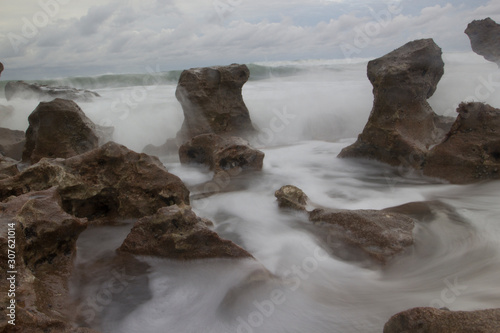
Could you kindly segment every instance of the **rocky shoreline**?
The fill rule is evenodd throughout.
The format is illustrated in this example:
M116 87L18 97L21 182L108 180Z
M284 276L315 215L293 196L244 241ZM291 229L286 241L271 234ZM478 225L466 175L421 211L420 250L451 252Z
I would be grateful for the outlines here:
M222 238L214 231L212 222L195 214L190 205L190 191L180 178L168 171L156 155L177 153L181 163L208 167L214 174L214 180L225 178L231 183L241 175L262 172L265 154L252 147L247 140L257 133L241 93L250 73L245 65L233 65L190 69L181 74L176 93L184 113L184 123L175 138L168 138L165 146L145 148L150 154L135 152L112 141L113 129L94 124L73 100L99 97L91 92L66 89L64 97L41 103L29 116L29 128L24 132L0 128L0 242L5 249L9 244L9 230L16 234L16 272L15 331L6 318L0 321L0 332L97 332L88 327L75 327L81 323L81 314L69 294L69 280L73 273L77 238L89 225L111 225L119 219L131 219L135 221L130 233L115 252L117 262L133 261L133 255L185 260L223 258L233 260L256 260L251 253L233 242ZM433 95L444 72L441 50L430 38L410 42L386 55L368 63L368 78L373 85L374 103L368 122L355 143L342 151L338 157L373 159L393 166L410 168L426 176L455 184L466 184L500 179L500 110L482 103L464 102L457 107L457 119L438 116L426 101ZM316 206L298 187L287 185L276 191L277 204L284 214L304 214L310 223L310 230L322 240L329 255L371 267L383 267L412 248L414 226L422 222L421 215L414 213L415 203L381 210L348 210ZM395 315L386 324L383 332L498 332L500 328L500 309L466 312L429 308L415 308ZM6 86L7 100L27 89L38 93L38 88L15 82ZM0 266L2 272L9 272L7 252L2 252ZM3 293L0 308L5 312L11 299ZM9 280L1 279L1 290L9 290ZM45 87L43 99L57 90Z

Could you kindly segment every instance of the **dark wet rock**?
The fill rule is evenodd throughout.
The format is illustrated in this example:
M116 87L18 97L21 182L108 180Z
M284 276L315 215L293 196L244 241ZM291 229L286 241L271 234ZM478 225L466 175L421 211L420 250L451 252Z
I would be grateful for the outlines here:
M87 152L98 147L100 141L99 136L104 130L90 120L74 101L62 99L56 99L50 102L41 102L28 118L29 122L29 126L26 132L26 143L23 154L23 161L33 163L37 163L42 157L55 158L66 158Z
M73 260L76 250L76 241L78 236L86 227L86 220L77 218L66 213L61 207L61 199L54 187L45 191L31 193L10 199L5 202L0 203L0 243L3 250L0 256L0 265L3 272L11 271L7 259L7 250L9 243L7 237L9 228L14 226L16 259L15 264L17 286L16 291L16 326L10 326L5 319L10 319L4 315L0 321L0 332L95 332L89 329L77 329L72 325L74 311L69 294L68 280L73 268ZM7 313L6 305L10 300L7 293L2 293L2 312ZM4 278L0 282L2 290L8 290L8 280Z
M465 31L469 38L471 43L472 50L476 53L482 56L487 60L495 63L500 67L500 25L488 17L488 18L481 20L475 20L469 23Z
M399 333L403 332L410 333L469 333L473 332L478 333L495 333L500 332L500 309L493 309L473 311L453 311L422 307L420 308L415 308L396 314L385 324L383 333Z
M309 218L317 228L321 236L325 238L326 244L332 249L334 254L344 259L363 260L368 258L383 265L397 255L402 253L409 247L413 245L413 238L412 231L414 227L414 220L407 216L386 211L368 210L342 210L316 209L310 212Z
M251 147L247 141L238 137L233 137L221 136L214 134L203 134L195 137L182 145L179 150L179 155L181 163L186 164L203 164L208 166L216 175L223 172L233 175L239 174L244 171L252 171L261 170L263 166L264 153Z
M453 183L460 184L470 183L482 180L496 179L500 178L500 109L496 109L486 104L475 102L471 103L461 103L457 110L459 114L455 122L443 142L433 148L428 155L423 171L425 175L445 179Z
M7 157L11 158L15 160L21 160L23 151L25 144L25 132L21 131L4 128L0 128L0 154Z
M2 73L4 69L4 65L0 62L0 76L1 74Z
M5 87L5 96L8 101L14 98L33 98L48 101L57 98L65 99L84 102L92 101L95 97L101 97L98 93L88 90L83 90L70 87L54 87L33 83L29 83L22 81L9 81Z
M302 190L295 186L291 185L285 185L275 192L275 196L278 202L278 206L281 208L289 208L295 210L306 210L307 201L308 197L306 195Z
M178 142L182 143L200 134L213 133L223 135L240 136L245 137L255 131L251 121L248 110L242 98L242 87L248 80L250 73L246 65L233 64L229 66L220 66L200 68L193 68L182 72L177 86L176 97L182 106L185 119L181 129L177 135Z
M442 139L454 120L441 117L434 113L427 101L434 93L438 83L444 72L444 64L441 57L442 52L432 39L423 39L410 42L380 58L368 62L368 77L373 86L374 102L369 119L357 141L352 145L343 149L338 157L365 158L378 160L394 166L404 165L420 168L428 149L442 140Z
M95 218L116 216L121 217L141 217L154 214L158 209L165 206L189 204L189 191L178 177L169 173L158 158L134 152L123 146L109 141L107 144L86 153L65 159L43 159L36 164L26 169L18 175L0 181L0 201L12 195L16 196L32 191L43 190L54 186L58 186L58 191L62 198L63 206L67 212L79 217Z
M137 255L155 256L180 260L187 260L213 258L253 258L249 253L229 240L222 239L213 231L208 228L206 221L196 216L189 206L180 207L176 205L162 208L154 215L142 218L136 223L118 251L131 253Z

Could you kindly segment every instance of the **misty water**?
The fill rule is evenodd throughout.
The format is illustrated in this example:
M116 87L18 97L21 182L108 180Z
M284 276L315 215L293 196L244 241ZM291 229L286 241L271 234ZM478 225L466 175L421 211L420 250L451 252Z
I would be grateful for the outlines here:
M86 278L74 277L71 286L75 299L81 302L95 300L94 316L85 324L107 333L200 332L296 332L327 333L382 332L384 323L395 313L417 306L447 307L451 310L471 310L500 307L500 199L500 182L495 181L469 185L451 185L441 180L426 178L414 172L370 161L338 159L336 154L354 141L368 119L373 99L372 88L366 76L366 61L347 63L312 61L268 64L270 69L285 66L301 69L294 73L264 78L247 82L243 89L243 96L253 122L260 132L251 144L265 153L263 171L237 177L230 183L213 183L208 187L196 186L211 181L213 174L203 167L181 165L175 156L161 156L162 160L170 172L177 175L192 189L191 204L197 215L214 221L214 230L248 250L257 260L208 260L183 262L138 256L134 276L125 276L124 289L102 296L105 284L112 274L106 265L94 264L111 259L135 221L119 221L116 226L90 226L79 238L75 272ZM297 185L307 194L314 205L342 209L381 209L413 202L428 202L433 214L418 221L414 231L415 245L384 267L345 261L328 254L323 243L311 232L305 214L279 211L273 192L287 184ZM103 97L92 102L78 104L95 123L115 126L114 140L140 152L146 144L160 145L179 131L183 118L182 109L174 96L176 81L157 85L112 87L95 89ZM500 108L497 67L474 54L444 55L445 73L430 103L436 113L453 116L460 101L479 100ZM27 117L39 102L14 100L6 103L16 107L16 114L4 120L3 126L23 130L27 128ZM217 192L209 197L203 191Z

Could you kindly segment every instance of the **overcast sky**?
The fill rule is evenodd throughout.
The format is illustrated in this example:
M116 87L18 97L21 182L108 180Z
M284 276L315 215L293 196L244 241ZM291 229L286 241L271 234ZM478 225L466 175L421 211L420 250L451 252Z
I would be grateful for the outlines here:
M202 66L282 60L315 59L371 58L380 56L411 40L432 37L444 52L470 52L470 42L463 32L470 21L489 17L500 23L500 0L472 0L451 1L379 0L368 1L352 0L153 0L5 0L0 3L0 60L6 68L1 80L96 75L106 73L145 73L149 67L163 71Z

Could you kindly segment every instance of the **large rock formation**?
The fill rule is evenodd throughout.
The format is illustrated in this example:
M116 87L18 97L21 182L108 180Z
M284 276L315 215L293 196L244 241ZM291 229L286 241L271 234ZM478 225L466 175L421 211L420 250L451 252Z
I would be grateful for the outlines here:
M0 267L3 272L15 271L17 273L7 273L7 278L0 279L0 288L6 292L11 287L11 283L15 283L15 316L10 316L11 312L7 307L13 298L9 297L7 292L2 293L1 297L2 311L6 314L0 318L0 332L32 332L36 333L49 332L71 332L90 333L95 331L82 328L78 329L72 324L74 311L68 288L68 279L72 271L76 247L76 240L78 236L86 227L86 220L73 217L62 210L60 198L55 188L40 192L34 192L14 198L0 204L0 243L3 250L0 254ZM7 249L12 249L15 253L15 260L9 261ZM15 327L7 322L15 318ZM8 236L13 236L9 241Z
M253 258L248 252L228 240L221 239L215 232L210 230L207 226L207 222L196 216L189 206L181 207L175 205L159 209L155 215L142 218L136 223L118 251L131 253L137 255L159 256L160 257L181 260L216 258Z
M179 80L176 92L176 97L183 107L185 120L177 136L178 142L182 143L200 134L212 133L224 135L240 136L244 137L254 131L247 108L244 103L242 96L242 87L249 77L249 70L246 65L231 64L233 65L201 68L195 68L183 71Z
M354 157L375 159L396 166L403 165L407 166L420 167L429 148L441 140L451 124L442 119L434 113L427 101L434 93L438 83L444 72L444 64L441 57L441 50L432 39L423 39L410 42L380 58L368 62L368 77L373 86L374 104L368 121L363 131L354 144L342 150L338 157Z
M443 142L433 148L427 157L423 171L425 175L446 179L452 183L463 184L483 180L500 178L500 110L483 103L461 103L457 111L459 115Z
M25 144L25 132L21 131L4 128L0 128L0 154L7 157L17 160L21 160L23 151Z
M154 214L160 208L165 206L189 204L189 191L178 177L169 173L159 159L143 154L138 154L112 141L98 148L83 154L66 159L44 159L15 176L7 179L0 180L0 201L12 195L19 195L32 191L47 189L56 185L62 198L63 206L67 212L79 217L97 218L104 217L141 217Z
M482 56L487 60L495 63L500 67L500 25L488 17L488 18L481 20L475 20L469 23L465 31L469 38L471 43L472 50L476 53Z
M495 333L500 332L500 309L494 309L474 311L457 311L441 310L434 308L414 308L394 315L384 326L383 333L399 333L403 332L408 333L469 333L473 332L482 333Z
M66 158L84 153L98 147L99 143L99 134L103 133L103 128L93 123L84 113L76 103L70 100L60 99L56 99L50 102L41 102L28 118L29 122L29 126L26 132L26 143L23 155L23 161L27 162L36 163L43 157L56 158Z
M413 244L413 237L414 219L408 216L394 212L390 209L382 210L346 210L317 208L311 211L306 211L307 197L298 187L287 185L274 193L281 208L307 212L309 219L313 224L312 231L322 239L333 254L345 260L364 261L368 260L381 264L385 264L394 257L402 253Z
M179 155L181 163L186 164L206 164L216 175L221 172L226 172L231 175L235 175L245 171L261 170L263 165L264 153L250 147L248 142L238 137L224 137L214 134L203 134L195 137L182 145L179 150Z
M5 87L5 96L8 101L14 98L33 98L48 101L57 98L59 98L85 102L91 101L95 98L101 96L97 93L92 91L79 89L68 87L52 87L35 83L29 83L22 81L9 81Z

